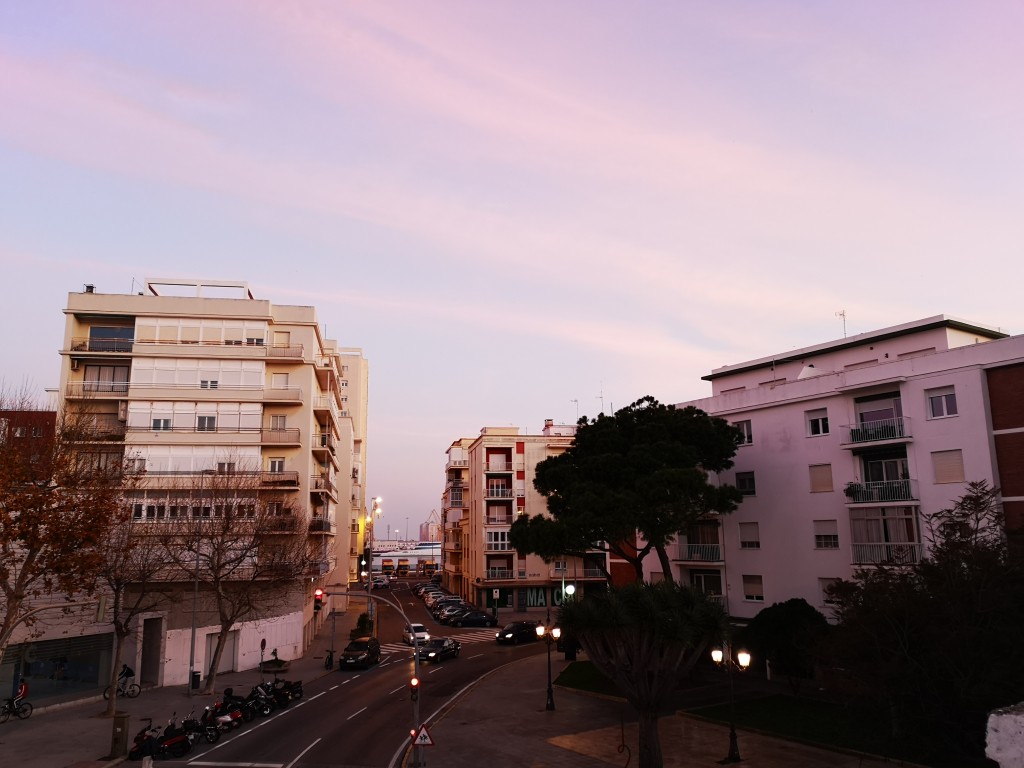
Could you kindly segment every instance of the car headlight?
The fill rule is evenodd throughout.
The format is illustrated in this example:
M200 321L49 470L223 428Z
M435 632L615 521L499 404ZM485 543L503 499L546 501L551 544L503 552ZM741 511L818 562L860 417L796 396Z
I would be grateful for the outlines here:
M430 652L429 654L428 652L428 657L434 657L436 654L436 652Z

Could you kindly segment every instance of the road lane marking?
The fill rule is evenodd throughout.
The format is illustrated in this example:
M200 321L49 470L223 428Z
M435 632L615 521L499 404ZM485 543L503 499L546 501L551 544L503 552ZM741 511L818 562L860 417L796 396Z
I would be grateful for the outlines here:
M351 720L352 719L367 709L367 707L363 707L348 717L347 720Z
M393 694L399 691L404 690L406 686L404 685L403 685L389 692L389 695Z
M291 768L310 750L322 739L318 738L313 742L304 750L291 762L287 764L287 768Z

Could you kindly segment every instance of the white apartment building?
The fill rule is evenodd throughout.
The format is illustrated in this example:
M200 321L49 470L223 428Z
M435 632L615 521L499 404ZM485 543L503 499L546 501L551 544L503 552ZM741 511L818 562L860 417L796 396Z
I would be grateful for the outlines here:
M518 427L484 427L478 437L457 439L447 450L445 488L442 497L442 580L448 589L483 608L502 608L545 611L561 603L566 585L575 585L577 596L585 594L588 585L604 585L605 554L598 551L583 558L571 557L549 563L534 555L520 556L510 545L508 534L513 520L522 515L548 514L546 499L534 489L533 482L537 463L565 451L573 442L576 426L558 425L547 419L541 434L521 435Z
M130 491L136 519L157 526L179 513L171 495L214 475L231 477L281 499L281 514L291 515L308 538L310 557L291 597L272 619L236 625L219 669L250 669L259 662L261 640L283 658L297 657L312 639L323 615L313 612L312 588L355 580L365 535L366 425L368 366L359 349L341 347L323 336L313 307L282 305L255 298L244 282L149 279L138 294L105 294L90 286L68 296L60 385L62 405L91 413L97 427L97 461L132 463L141 482ZM164 610L145 617L125 659L137 670L142 682L174 684L187 682L192 602L180 597ZM89 644L100 667L109 644L110 625L78 627L79 644ZM217 627L200 625L195 667L201 670L212 653Z
M732 617L749 620L765 605L801 597L828 616L823 590L832 582L881 563L900 565L917 561L927 549L929 539L922 515L949 507L963 494L966 482L983 480L1001 488L1010 537L1021 533L1024 510L1024 337L945 316L938 316L717 369L703 378L711 383L713 396L687 403L739 426L747 438L737 451L734 468L719 478L738 487L746 496L735 514L703 520L675 543L671 553L674 578L722 596ZM650 569L646 577L657 581L664 574ZM654 560L647 559L649 569L661 568Z

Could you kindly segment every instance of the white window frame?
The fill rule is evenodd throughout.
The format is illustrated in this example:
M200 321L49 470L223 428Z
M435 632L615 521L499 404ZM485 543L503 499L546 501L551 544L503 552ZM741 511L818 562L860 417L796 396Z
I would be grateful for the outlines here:
M743 587L744 600L750 602L758 602L762 603L765 601L763 579L762 575L750 574L743 574L741 578Z
M733 426L739 429L743 435L743 439L740 445L749 445L753 443L752 426L751 419L738 421L733 423Z
M217 432L217 415L197 415L196 430L198 432Z
M741 549L760 549L761 545L759 534L759 526L757 522L741 522L739 525L739 543Z
M834 519L829 520L813 520L814 540L814 547L818 550L839 550L839 540L838 521Z
M955 390L954 386L949 386L925 391L928 417L930 419L940 419L956 417L959 413Z
M827 409L818 409L805 412L806 432L808 437L819 437L828 435L830 432Z

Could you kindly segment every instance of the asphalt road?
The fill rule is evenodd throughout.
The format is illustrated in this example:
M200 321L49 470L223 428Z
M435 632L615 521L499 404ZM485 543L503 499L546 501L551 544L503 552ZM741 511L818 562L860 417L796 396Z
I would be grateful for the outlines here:
M199 744L184 761L160 761L167 766L250 766L262 768L388 768L400 758L415 723L409 683L413 675L412 649L400 641L404 620L392 608L377 604L378 636L382 645L382 662L366 670L340 670L304 685L304 699L226 735L215 745ZM420 600L410 593L407 583L398 582L393 590L382 590L375 593L398 601L411 621L426 624L432 636L453 637L462 643L460 657L432 665L420 665L420 723L426 720L448 700L490 670L518 657L544 651L539 642L518 646L499 646L494 640L494 628L449 628L434 621ZM349 639L337 637L336 648L342 649Z

